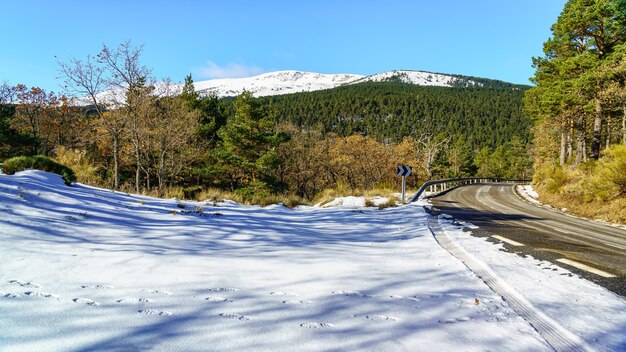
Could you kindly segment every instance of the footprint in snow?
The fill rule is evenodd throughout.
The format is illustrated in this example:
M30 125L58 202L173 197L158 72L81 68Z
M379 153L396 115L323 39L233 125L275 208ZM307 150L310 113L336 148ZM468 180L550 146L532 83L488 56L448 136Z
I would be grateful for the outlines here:
M420 299L416 297L406 297L398 295L390 295L389 297L393 299L397 299L405 301L416 302L420 301Z
M0 297L9 298L16 298L20 297L20 295L16 293L10 293L0 292Z
M403 300L414 302L418 302L421 301L419 298L415 297L404 297Z
M461 318L457 318L449 319L439 320L439 323L446 324L453 324L459 322L463 322L468 321L471 319L468 317L459 317Z
M233 313L222 313L218 315L223 318L232 319L243 321L247 321L252 319L251 318L247 316Z
M138 312L146 315L150 315L167 316L171 316L172 314L171 312L167 311L160 311L152 309L141 309L143 310L138 310Z
M14 284L27 288L41 288L41 285L34 283L30 282L26 282L19 280L12 280L8 283Z
M211 292L236 292L240 290L236 288L211 288L207 290Z
M91 289L106 290L110 290L114 288L113 286L105 285L82 285L81 288L86 289Z
M72 300L76 303L80 303L85 304L91 306L98 306L102 305L100 303L87 298L86 298L78 297L80 298L75 298Z
M295 293L279 291L275 291L270 293L271 295L282 296L286 296L297 297L300 295L296 293Z
M334 291L331 293L339 295L344 295L350 297L351 297L372 298L373 296L361 293L357 291L344 291L342 290L338 291Z
M296 305L311 304L312 302L308 300L286 300L281 303L292 305Z
M299 325L302 327L311 329L326 328L330 328L334 327L334 324L330 323L320 322L306 322Z
M54 298L58 300L61 298L57 295L44 292L40 292L28 291L24 293L24 294L28 296L35 297Z
M381 315L367 315L366 318L370 320L379 321L396 321L399 319L394 317Z
M234 300L232 299L222 297L218 296L209 296L205 298L206 301L213 302L220 302L227 303L234 302Z
M126 304L143 303L150 303L151 301L150 299L142 298L126 297L128 298L122 298L115 301L118 303Z
M150 294L166 296L171 296L172 294L171 292L164 290L143 290L143 292L150 293Z

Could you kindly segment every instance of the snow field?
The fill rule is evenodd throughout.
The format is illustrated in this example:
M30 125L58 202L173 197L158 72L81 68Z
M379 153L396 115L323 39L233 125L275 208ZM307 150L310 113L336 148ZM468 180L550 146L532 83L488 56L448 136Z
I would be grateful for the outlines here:
M377 351L488 350L543 351L551 349L536 331L470 271L436 243L426 225L428 217L418 204L382 210L353 206L357 201L342 202L343 207L287 209L281 206L249 207L227 202L216 204L149 198L79 185L67 188L57 176L37 171L25 171L13 176L0 175L0 259L0 344L5 351L71 350L264 351L288 350L315 351L361 350ZM571 319L565 326L602 351L624 346L624 301L600 288L575 277L559 276L558 290L541 280L553 279L546 270L539 270L527 279L523 272L537 266L535 261L500 252L454 227L451 236L470 251L477 248L490 255L507 257L480 258L497 270L508 270L507 280L549 316ZM579 309L568 290L575 290L586 299L608 298L602 310ZM603 320L603 326L574 316L578 311ZM547 301L544 306L534 301L536 295ZM517 286L533 284L523 291ZM203 213L192 211L201 205ZM513 274L518 265L525 269Z

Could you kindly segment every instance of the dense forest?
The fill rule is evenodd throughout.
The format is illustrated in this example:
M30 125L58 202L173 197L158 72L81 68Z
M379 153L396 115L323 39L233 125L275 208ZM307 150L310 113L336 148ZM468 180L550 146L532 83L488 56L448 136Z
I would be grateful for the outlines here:
M495 148L506 143L516 136L527 142L530 138L530 120L522 116L522 98L525 87L505 86L499 89L489 88L464 88L430 87L394 82L367 82L327 90L261 98L275 108L279 121L288 121L301 128L308 128L320 124L324 127L324 132L334 132L341 136L357 134L368 136L385 143L397 143L402 141L404 137L438 134L442 133L453 138L464 138L471 149L479 149L483 147Z
M534 137L536 156L535 184L539 187L546 201L589 215L626 222L626 4L626 0L569 0L552 28L552 36L544 44L544 56L532 59L536 70L533 81L536 85L526 92L524 102L525 113L535 120Z
M155 80L150 69L140 63L142 49L127 42L115 47L104 46L98 55L58 62L68 94L60 96L36 87L1 85L0 90L0 159L21 155L45 155L74 169L80 182L137 192L150 192L162 195L185 190L185 197L212 190L234 192L241 200L250 202L274 195L293 195L311 200L326 189L359 190L397 187L398 179L393 172L397 164L412 165L415 174L407 181L412 188L429 179L477 175L514 178L529 178L532 160L527 148L531 138L531 121L522 114L522 97L527 87L478 78L472 87L424 87L398 82L367 82L320 91L256 98L246 91L235 99L203 96L195 92L191 75L187 76L182 90L167 80Z

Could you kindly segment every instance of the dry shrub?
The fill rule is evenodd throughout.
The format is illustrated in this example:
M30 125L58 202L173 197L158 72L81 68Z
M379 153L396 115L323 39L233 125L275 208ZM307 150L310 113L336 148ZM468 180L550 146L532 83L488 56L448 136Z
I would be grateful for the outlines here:
M393 196L393 197L388 198L387 202L384 203L379 205L378 208L380 210L391 207L396 207L398 204L399 199L397 197Z
M56 154L55 158L58 162L67 166L73 170L78 182L98 186L104 186L104 182L98 175L98 167L90 162L86 155L88 153L83 150L69 149L59 145L55 150Z
M196 194L196 199L202 201L220 202L227 199L234 200L235 196L233 193L216 188L207 188L202 190Z
M391 197L395 197L395 193L396 193L394 189L384 188L376 188L368 190L367 190L362 193L367 197L385 197L387 198Z
M184 195L183 188L174 186L172 187L164 187L161 191L157 188L152 189L148 190L145 189L141 190L141 194L152 197L159 198L164 198L169 199L173 198L180 199L184 199ZM123 191L129 193L135 193L136 189L134 183L124 183L119 189Z
M597 199L605 201L626 196L626 146L622 145L616 145L602 153L603 157L597 162L593 175L589 181L589 189L591 194Z
M584 217L595 218L622 224L626 223L626 146L620 145L614 145L609 149L605 150L602 157L597 162L593 161L582 164L575 168L570 168L553 167L549 165L541 167L534 176L534 184L540 195L540 200L557 208L567 208L570 212Z
M352 190L345 187L341 187L337 188L328 188L323 190L313 197L313 203L323 205L328 203L339 197L356 196L363 195L363 192L359 190Z

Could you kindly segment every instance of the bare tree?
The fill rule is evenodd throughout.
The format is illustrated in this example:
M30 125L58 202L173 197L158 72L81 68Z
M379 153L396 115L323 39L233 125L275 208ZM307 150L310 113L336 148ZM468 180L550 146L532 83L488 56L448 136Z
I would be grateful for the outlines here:
M154 107L146 109L148 113L144 115L144 139L151 148L146 148L154 157L153 162L159 189L162 191L166 184L186 166L193 158L195 149L192 145L194 135L198 125L200 117L198 111L190 109L181 98L176 96L176 88L167 78L158 88L155 96L151 100Z
M423 160L422 164L427 177L431 179L433 173L432 166L437 156L443 149L447 148L450 141L450 138L442 135L434 136L428 134L424 134L417 140L422 150Z
M0 87L0 104L10 104L14 102L16 97L17 90L17 86L12 86L6 81L4 81Z
M110 87L105 67L93 57L87 56L86 60L82 60L73 58L67 62L58 62L60 72L65 81L66 88L76 96L87 100L93 107L99 118L100 122L107 132L111 140L113 153L113 189L119 189L120 150L124 131L126 126L126 121L118 114L112 114L107 111L108 102L106 96L103 92Z
M140 174L143 168L141 155L140 124L138 108L142 99L147 95L149 95L152 89L148 83L149 75L151 74L151 70L140 63L140 57L143 50L143 46L136 47L132 46L131 41L126 41L114 49L104 45L98 56L99 61L111 72L108 78L109 86L114 90L111 96L115 101L117 106L123 108L126 116L134 152L136 171L135 184L136 192L140 191Z
M18 104L16 107L16 116L11 122L12 127L20 131L30 134L34 139L33 148L32 153L37 154L43 153L47 154L53 149L49 142L46 144L43 135L46 131L42 131L42 126L49 125L50 120L54 118L55 108L60 104L54 92L47 92L43 89L36 87L27 88L26 86L20 84L15 87Z

